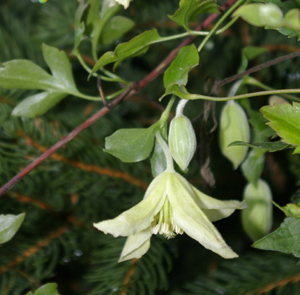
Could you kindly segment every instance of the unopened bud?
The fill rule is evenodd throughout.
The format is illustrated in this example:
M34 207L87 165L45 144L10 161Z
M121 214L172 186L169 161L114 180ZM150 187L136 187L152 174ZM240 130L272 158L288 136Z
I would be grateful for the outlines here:
M220 124L220 130L219 139L221 151L225 157L227 157L232 163L235 169L242 163L245 158L247 154L248 148L247 146L232 146L228 147L229 144L235 141L249 142L250 136L249 124L245 113L241 106L234 101L228 101L224 107L221 113Z
M188 166L196 150L196 138L194 130L192 125L190 121L187 117L183 115L176 116L171 122L169 133L169 147L173 158L183 171L184 171Z
M280 8L276 5L272 3L269 3L265 4L261 4L259 8L259 13L262 24L263 23L268 27L273 27L275 28L281 26L284 19L283 18L283 14Z
M272 224L272 194L268 184L264 180L259 179L256 186L250 183L246 187L244 191L244 199L248 207L242 211L242 221L243 227L248 236L254 241L260 239L270 231Z
M269 105L273 106L277 104L288 104L290 103L281 97L276 95L273 95L269 97L268 101Z

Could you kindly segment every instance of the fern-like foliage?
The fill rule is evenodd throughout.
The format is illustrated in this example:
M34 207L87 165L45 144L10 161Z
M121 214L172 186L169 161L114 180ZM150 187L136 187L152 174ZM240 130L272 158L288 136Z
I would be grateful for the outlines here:
M238 259L233 261L228 260L221 262L216 271L212 271L209 275L200 275L194 280L188 283L179 291L177 290L169 293L173 295L194 295L203 294L207 295L224 294L233 295L270 294L298 294L299 290L300 272L300 267L297 259L291 256L275 253L257 253L253 253L242 256Z

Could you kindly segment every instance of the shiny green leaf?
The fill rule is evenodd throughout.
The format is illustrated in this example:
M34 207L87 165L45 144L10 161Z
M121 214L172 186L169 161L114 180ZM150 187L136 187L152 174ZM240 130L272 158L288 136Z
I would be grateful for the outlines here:
M255 58L261 54L267 51L267 49L263 47L260 47L248 46L242 49L242 58L240 67L238 71L240 73L246 70L248 66L248 62Z
M117 63L115 67L122 61L128 58L136 56L146 52L151 44L156 42L161 39L157 31L154 29L149 31L144 32L130 40L129 42L119 44L114 51L110 51L105 53L97 62L92 71L91 75L104 66L110 63Z
M293 145L298 146L300 145L300 103L294 102L293 101L293 105L287 104L276 104L272 106L265 106L260 109L261 113L263 114L266 119L270 121L268 124L271 128L275 130L276 132L282 139L285 143Z
M25 99L20 103L13 109L12 114L14 116L24 116L30 118L31 118L42 115L68 95L66 93L56 92L42 92L34 95L30 96Z
M260 112L253 110L248 110L249 121L254 128L256 132L258 132L261 136L266 137L275 137L277 136L275 132L265 123L269 122L264 118Z
M259 179L263 170L265 161L264 151L261 150L256 148L250 151L246 159L241 166L243 174L247 180L249 182L256 186Z
M85 25L85 29L84 34L90 37L92 35L94 28L99 20L99 13L102 2L102 0L88 0L87 5L87 7L84 12L81 18L83 21Z
M81 42L83 38L83 34L85 30L85 27L84 22L81 22L81 19L84 12L88 5L84 4L84 0L80 0L80 2L75 15L74 24L74 46L73 51L78 47Z
M0 244L7 242L12 239L12 238L18 230L22 223L25 217L25 213L21 213L23 214L15 215L10 215L12 214L4 215L0 215Z
M266 151L270 152L274 152L285 149L290 147L290 145L285 143L281 141L270 142L262 143L249 143L241 141L234 141L228 146L239 146L237 145L248 146L254 148L259 148Z
M254 243L253 247L260 249L277 251L285 253L291 253L296 257L300 257L300 220L296 218L290 217L285 219L278 229L271 233Z
M61 90L59 81L58 81L44 70L31 61L25 60L12 60L2 64L3 67L0 68L0 86L4 88L13 89L39 89L51 91L57 91Z
M164 77L164 83L165 89L174 84L181 85L186 85L188 81L188 73L195 67L199 64L199 55L197 50L194 44L190 45L182 48L181 49L176 57L168 68L165 72Z
M187 30L189 30L189 23L190 21L194 21L197 16L203 13L219 13L218 7L219 7L215 1L211 0L181 0L179 5L179 9L175 12L175 14L171 16L169 16L170 19L182 26Z
M130 19L122 16L115 16L109 20L105 26L102 34L100 38L100 43L105 44L109 44L121 37L127 32L134 26L134 22Z
M40 89L46 91L28 97L15 107L12 115L19 116L35 117L43 114L69 94L86 98L88 97L77 91L72 72L71 64L65 52L43 44L42 48L44 58L52 73L52 75L49 74L44 70L32 62L27 60L14 60L4 63L2 68L0 68L0 87L11 89Z
M284 213L287 217L291 217L300 219L300 203L296 204L290 203L285 206L282 207L278 205L278 204L273 201L273 204L282 211L284 212Z
M108 21L118 12L121 7L122 6L115 3L113 4L115 5L109 5L112 3L109 1L103 1L102 4L100 14L100 19L99 17L97 21L94 17L93 22L93 30L91 34L92 49L93 57L96 61L97 59L96 53L97 51L97 46L99 42L100 37L103 32L103 30Z
M70 93L70 90L75 92L77 91L73 76L71 65L71 64L65 52L61 51L54 47L48 46L45 44L43 44L42 49L44 58L52 73L53 77L57 79L60 83L63 89L68 90Z
M150 154L153 148L155 134L159 127L159 126L155 124L148 128L138 129L139 128L131 129L120 129L110 136L106 138L105 143L105 152L109 153L114 156L118 158L124 162L136 162L141 161L147 158Z
M57 284L53 283L49 283L45 285L36 290L35 293L29 292L25 294L27 295L59 295L57 288Z

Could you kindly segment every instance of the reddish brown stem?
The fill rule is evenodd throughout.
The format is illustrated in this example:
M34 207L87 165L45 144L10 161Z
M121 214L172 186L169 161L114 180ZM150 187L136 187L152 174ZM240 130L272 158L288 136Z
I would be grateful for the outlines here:
M133 84L123 93L111 103L104 107L94 115L79 126L45 152L4 185L4 186L0 188L0 196L4 194L8 190L18 182L36 167L48 158L59 149L71 140L80 133L109 112L124 100L128 99L128 98L137 93L154 79L160 75L165 69L173 60L176 56L181 48L189 44L194 40L196 36L189 36L160 63L156 68L143 79L139 83ZM196 28L196 30L200 31L218 17L218 13L214 13L209 16L203 23ZM220 7L220 11L223 11L234 4L237 0L229 0Z

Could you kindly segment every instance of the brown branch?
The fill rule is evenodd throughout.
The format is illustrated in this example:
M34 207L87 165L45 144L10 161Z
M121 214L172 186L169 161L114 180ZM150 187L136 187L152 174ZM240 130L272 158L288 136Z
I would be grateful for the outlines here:
M294 58L300 56L300 50L296 52L292 53L282 56L253 67L243 72L224 79L222 80L217 80L214 85L212 89L211 94L215 96L219 93L220 88L224 85L230 83L234 81L250 74L258 71L265 68L279 63L286 60Z
M248 292L245 294L243 295L260 295L264 293L268 292L274 289L275 288L280 288L290 283L295 283L300 281L300 274L298 274L296 275L282 279L276 282L273 282L265 286L258 290L252 292Z
M181 48L189 44L194 40L196 36L189 36L160 63L156 68L143 79L140 82L131 84L129 88L106 107L104 107L94 115L83 123L54 145L20 172L3 186L0 189L0 196L2 195L30 172L44 161L49 157L55 152L62 147L76 136L106 114L112 109L113 109L123 101L127 99L133 95L137 93L147 85L154 79L158 77L173 60L176 56ZM201 25L196 28L196 30L201 30L208 25L217 18L219 14L215 13L209 16ZM229 0L220 7L220 12L225 10L236 2L236 0Z
M0 275L18 264L22 262L27 258L32 256L33 255L42 248L48 245L49 245L52 240L57 238L65 233L71 227L67 226L62 226L55 231L50 234L47 238L39 241L33 246L24 251L21 255L17 257L6 265L0 267Z

